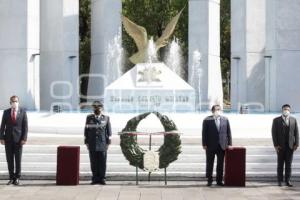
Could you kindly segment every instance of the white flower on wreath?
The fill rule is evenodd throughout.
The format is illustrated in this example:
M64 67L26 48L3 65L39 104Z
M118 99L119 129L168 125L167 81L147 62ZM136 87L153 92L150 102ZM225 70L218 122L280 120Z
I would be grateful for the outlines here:
M145 152L143 157L144 163L144 170L150 172L151 172L155 171L159 169L159 156L158 152L157 152L150 150Z

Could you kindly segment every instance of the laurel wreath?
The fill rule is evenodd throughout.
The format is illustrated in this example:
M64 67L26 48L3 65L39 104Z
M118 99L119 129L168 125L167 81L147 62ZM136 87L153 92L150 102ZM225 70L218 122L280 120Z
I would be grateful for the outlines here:
M177 132L177 128L174 122L167 117L168 116L163 115L158 112L148 112L137 116L129 120L120 135L120 144L122 151L124 155L131 165L139 168L144 170L144 165L143 158L144 154L147 150L141 148L137 142L137 135L132 133L136 132L138 124L150 114L152 113L157 116L164 128L165 133L164 134L164 142L158 150L159 156L159 168L168 168L169 164L178 159L178 156L181 152L181 143L180 136Z

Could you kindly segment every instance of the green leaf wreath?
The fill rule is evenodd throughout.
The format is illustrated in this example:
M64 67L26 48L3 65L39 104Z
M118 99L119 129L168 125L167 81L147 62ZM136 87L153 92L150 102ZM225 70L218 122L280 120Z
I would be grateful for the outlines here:
M137 142L137 138L135 134L129 134L136 132L138 124L150 114L152 113L156 115L160 121L164 128L165 133L164 136L164 142L162 146L158 149L159 155L159 168L167 168L171 162L177 160L178 156L181 152L181 143L180 136L177 132L177 128L174 122L167 117L168 116L163 115L158 112L148 112L137 116L133 118L128 121L125 127L120 135L120 144L122 151L124 155L131 165L139 168L144 170L143 154L147 151L140 147Z

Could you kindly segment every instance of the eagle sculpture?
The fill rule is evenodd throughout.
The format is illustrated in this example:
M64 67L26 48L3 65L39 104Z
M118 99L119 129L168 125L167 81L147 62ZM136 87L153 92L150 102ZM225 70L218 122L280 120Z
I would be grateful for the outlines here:
M136 44L138 51L129 58L130 61L135 64L139 63L143 63L146 62L147 53L148 45L149 40L148 39L147 32L145 28L136 24L125 16L122 16L122 22L125 29L128 34L132 37ZM160 38L158 38L155 42L155 48L156 52L162 47L166 46L170 37L173 33L178 22L180 16L184 9L184 7L177 15L173 17L171 21L168 24L162 34Z

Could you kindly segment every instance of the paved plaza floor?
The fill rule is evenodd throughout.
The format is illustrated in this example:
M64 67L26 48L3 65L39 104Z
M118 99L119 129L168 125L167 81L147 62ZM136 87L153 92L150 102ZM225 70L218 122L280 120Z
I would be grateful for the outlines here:
M294 183L294 188L282 187L278 187L274 182L247 182L247 187L220 187L214 186L209 188L205 186L205 182L183 181L184 182L174 181L169 181L166 187L163 182L142 182L137 187L134 182L130 182L108 181L106 186L96 185L90 185L88 181L81 181L79 186L56 186L54 181L33 181L27 180L22 181L20 186L6 186L6 181L2 180L0 182L0 200L13 199L46 200L51 199L56 200L61 199L65 200L70 199L80 199L87 200L92 199L115 200L223 200L268 200L289 200L300 199L300 182Z

